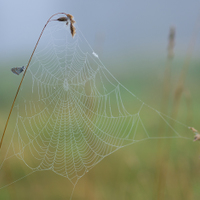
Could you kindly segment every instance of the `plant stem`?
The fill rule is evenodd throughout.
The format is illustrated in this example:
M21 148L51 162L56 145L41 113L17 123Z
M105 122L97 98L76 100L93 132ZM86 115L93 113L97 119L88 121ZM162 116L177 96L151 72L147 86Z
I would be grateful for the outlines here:
M31 55L27 65L23 74L21 81L19 85L15 96L10 110L5 126L2 137L0 143L0 150L1 148L5 134L8 124L13 108L17 97L23 81L26 74L26 73L31 61L36 49L41 38L46 27L51 20L54 16L59 14L63 14L67 16L67 14L65 13L58 13L54 14L49 18L41 32L36 44Z

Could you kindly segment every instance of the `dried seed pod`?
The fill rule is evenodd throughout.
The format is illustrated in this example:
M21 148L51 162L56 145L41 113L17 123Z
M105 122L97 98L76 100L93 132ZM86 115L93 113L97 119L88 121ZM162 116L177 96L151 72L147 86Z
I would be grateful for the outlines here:
M74 37L74 36L76 33L76 29L74 25L75 21L73 18L73 16L71 14L67 14L68 19L69 17L70 23L70 29L72 37ZM68 25L68 22L65 24Z
M70 27L71 33L73 38L76 33L76 30L72 23L71 22Z
M200 134L198 134L200 133L196 134L193 141L195 141L200 140Z
M68 18L66 17L61 17L55 20L59 21L68 21Z
M187 127L195 133L195 134L199 132L195 129L196 128L191 127Z
M175 39L175 27L171 27L170 30L169 36L168 51L168 58L171 59L174 57L174 53Z
M192 130L195 135L194 138L193 142L194 141L200 140L200 135L198 131L194 128L192 127L187 127L191 130Z
M71 23L75 23L75 20L72 18L74 18L71 14L67 14L67 17L70 19Z
M70 29L72 37L74 37L74 36L76 33L76 29L74 25L75 21L73 18L74 17L70 14L65 14L68 16L66 17L59 17L59 18L52 21L55 21L66 22L66 26L67 24L68 26L70 21Z

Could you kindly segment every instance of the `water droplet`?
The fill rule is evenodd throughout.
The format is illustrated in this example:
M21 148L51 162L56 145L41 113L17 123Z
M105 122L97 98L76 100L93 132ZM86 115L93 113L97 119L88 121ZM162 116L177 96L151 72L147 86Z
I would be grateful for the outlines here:
M65 91L68 91L69 87L69 85L67 79L65 79L63 83L63 87Z

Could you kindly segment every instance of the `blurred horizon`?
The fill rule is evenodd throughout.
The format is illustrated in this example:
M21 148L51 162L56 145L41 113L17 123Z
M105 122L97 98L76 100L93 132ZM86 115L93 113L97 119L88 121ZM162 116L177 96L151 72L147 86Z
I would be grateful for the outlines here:
M1 28L0 35L0 54L1 60L10 60L10 57L16 57L26 55L30 55L45 23L52 14L59 12L65 12L73 15L77 23L76 23L83 33L90 44L100 57L109 58L109 55L117 57L120 55L128 57L138 58L136 57L152 54L151 56L164 56L166 53L169 28L174 25L176 32L176 36L175 53L177 57L184 57L186 53L188 45L192 37L194 30L197 25L200 16L199 7L199 3L193 0L189 1L175 2L171 0L166 2L155 0L150 2L146 1L104 1L72 1L66 1L62 0L56 1L52 0L38 1L38 0L30 2L23 0L16 1L12 0L1 2L0 15L0 24ZM199 38L198 38L193 56L197 57L200 51Z

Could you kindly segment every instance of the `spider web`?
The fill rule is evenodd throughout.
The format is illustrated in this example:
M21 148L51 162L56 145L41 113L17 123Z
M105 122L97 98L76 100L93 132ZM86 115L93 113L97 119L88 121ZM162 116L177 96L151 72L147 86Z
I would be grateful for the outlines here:
M119 82L114 77L103 64L96 53L92 49L80 30L77 27L77 34L72 39L69 28L65 23L51 22L47 27L32 60L25 77L15 109L16 117L15 127L8 148L8 150L0 168L1 168L6 160L16 157L22 161L31 169L32 173L37 171L50 170L60 175L69 179L74 186L75 186L79 179L83 176L105 157L123 147L146 139L163 138L183 138L175 128L169 123L174 120L163 114L146 104L128 90ZM171 131L166 135L156 135L155 129L147 131L145 127L146 120L151 123L151 118L157 121L161 118ZM182 127L187 128L187 126L176 121ZM143 110L148 111L149 115L143 114ZM131 107L127 105L127 99L131 103Z

